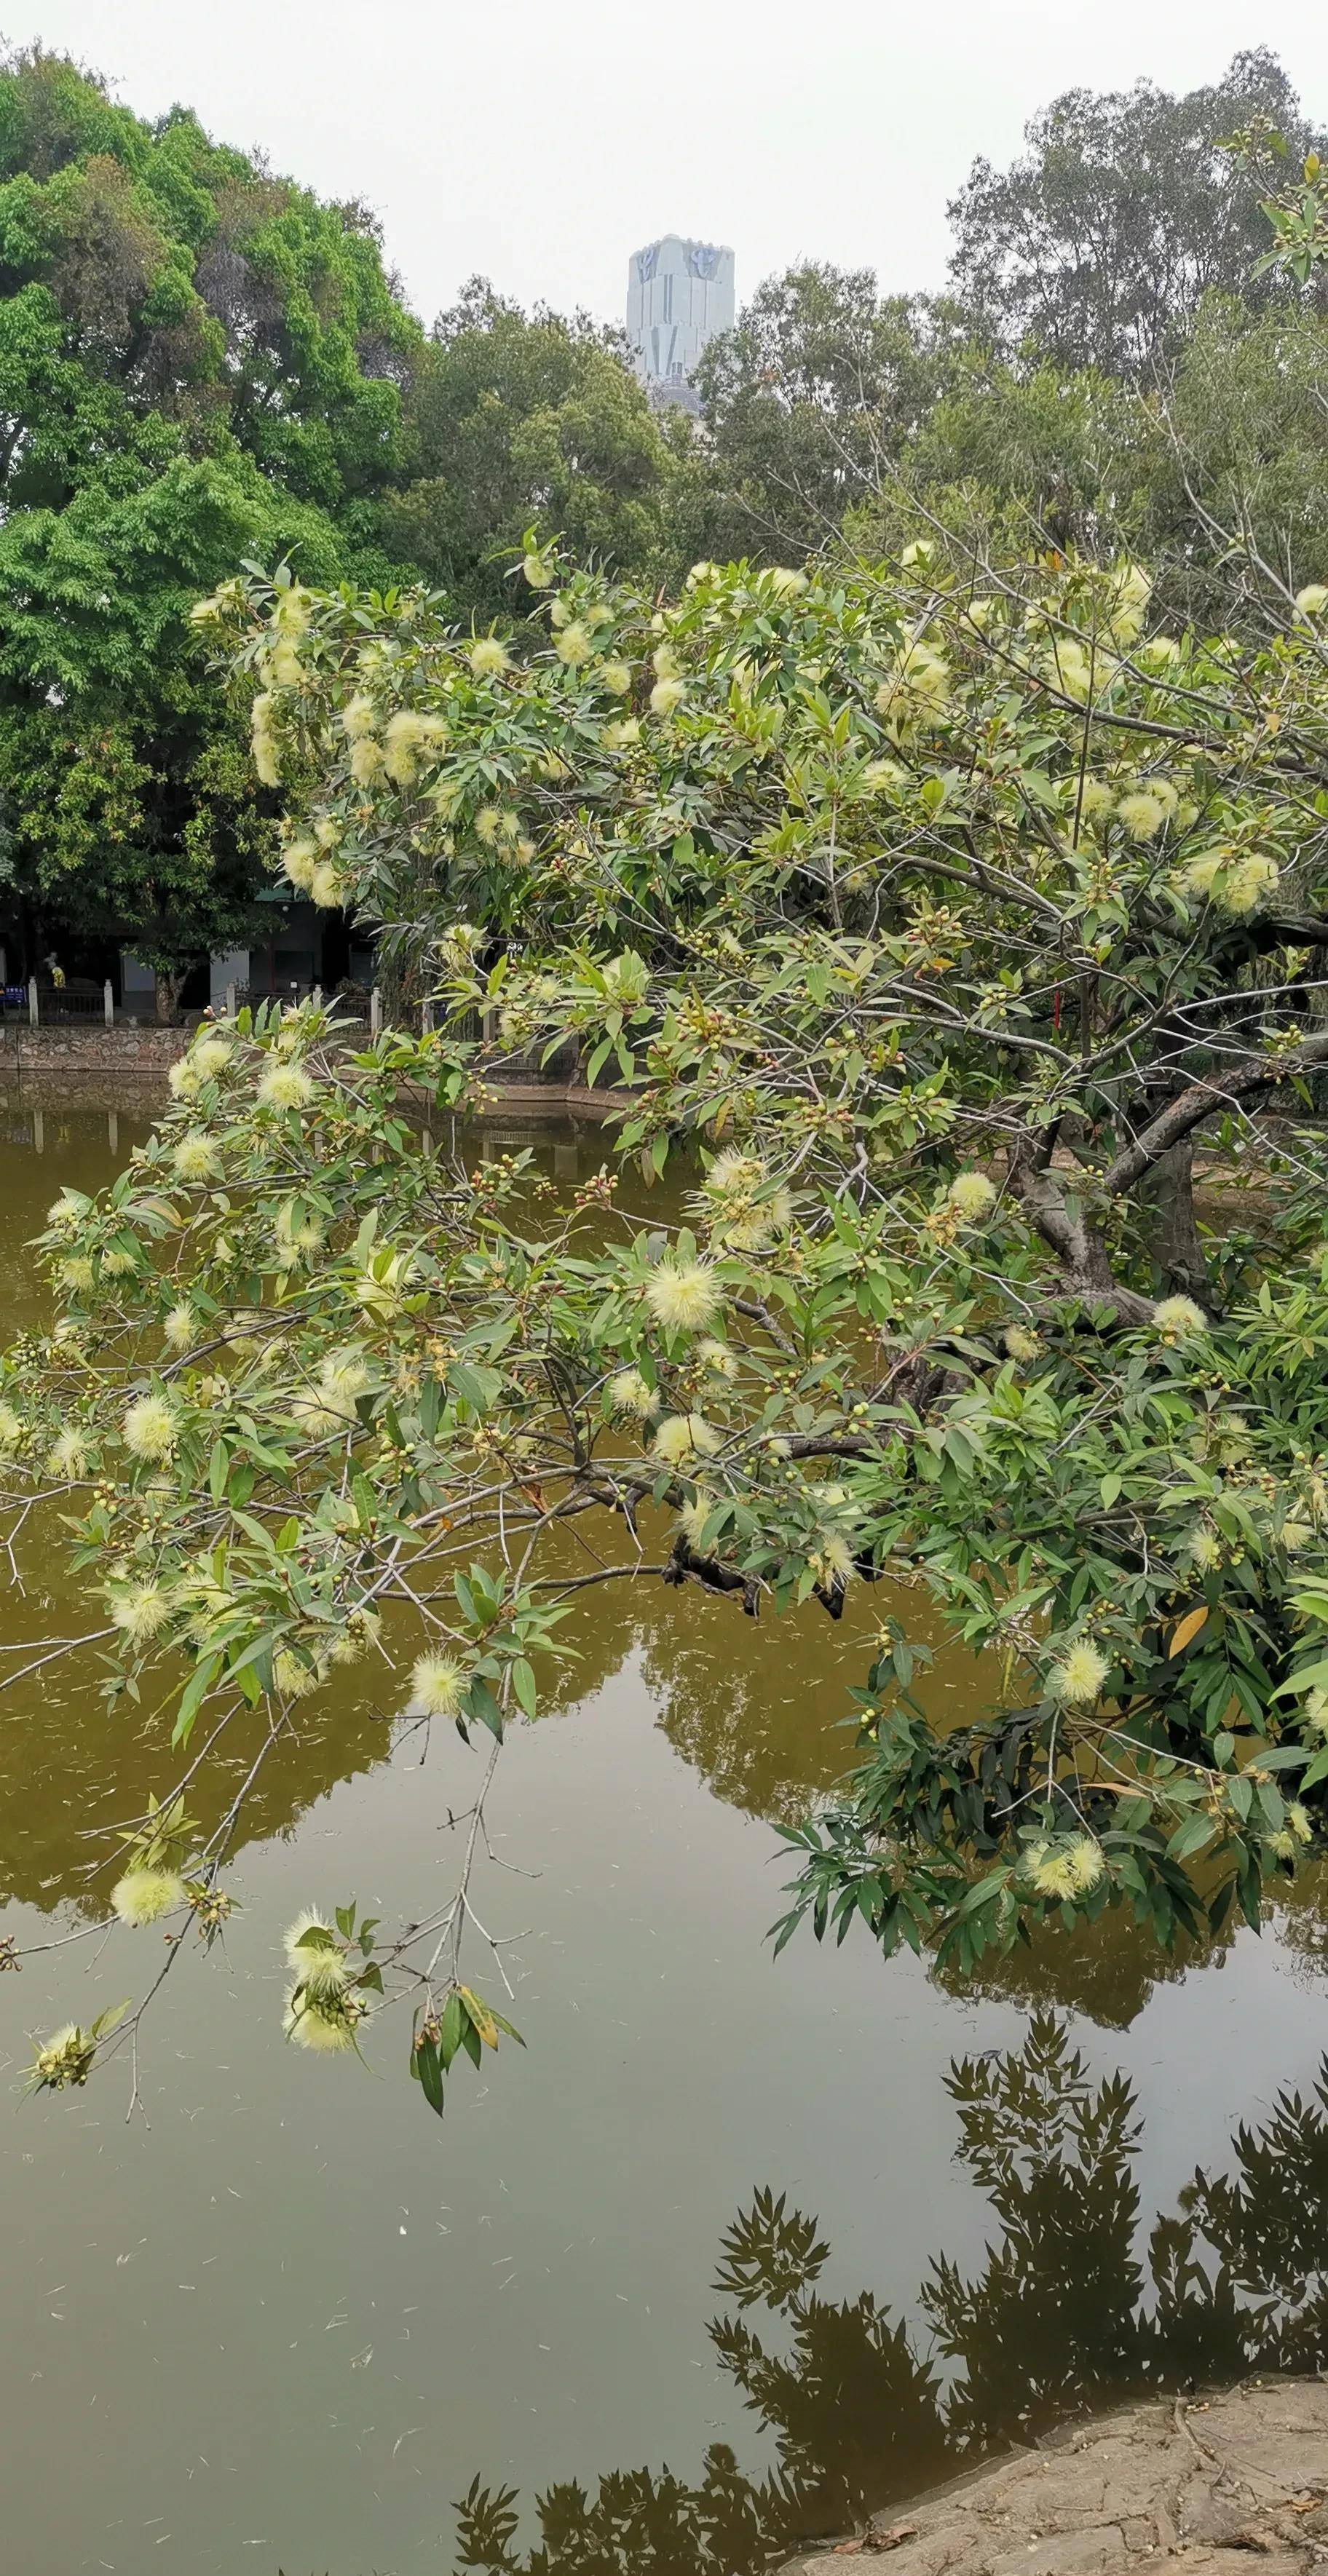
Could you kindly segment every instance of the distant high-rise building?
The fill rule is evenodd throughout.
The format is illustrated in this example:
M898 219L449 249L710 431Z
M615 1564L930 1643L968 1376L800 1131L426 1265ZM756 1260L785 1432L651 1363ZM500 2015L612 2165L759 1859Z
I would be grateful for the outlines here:
M698 407L691 379L700 354L715 335L733 327L735 314L733 251L727 247L686 240L670 233L633 254L629 263L626 327L637 373L653 402L675 402L692 411Z

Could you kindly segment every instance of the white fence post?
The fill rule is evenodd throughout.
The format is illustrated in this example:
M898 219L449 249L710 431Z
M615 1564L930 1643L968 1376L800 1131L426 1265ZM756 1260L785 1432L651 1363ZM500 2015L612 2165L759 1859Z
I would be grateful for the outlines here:
M234 1021L236 1014L237 986L233 981L225 987L225 1008L227 1019Z
M370 992L370 1035L375 1039L381 1034L382 1020L381 995L379 989L375 983Z
M105 1026L109 1029L114 1027L114 1006L113 987L110 979L105 979L103 992Z
M432 1033L434 1025L434 1006L431 998L425 998L421 1004L421 1033L425 1035Z
M35 977L30 977L28 987L28 997L29 1019L31 1027L35 1029L39 1024L38 986Z

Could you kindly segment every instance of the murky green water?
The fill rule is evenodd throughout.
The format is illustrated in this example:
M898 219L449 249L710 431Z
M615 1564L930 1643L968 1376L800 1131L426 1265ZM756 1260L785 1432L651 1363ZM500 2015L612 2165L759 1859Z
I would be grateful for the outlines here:
M944 1993L911 1961L884 1967L864 1938L833 1955L799 1940L773 1965L765 1940L782 1876L768 1820L798 1814L850 1758L834 1673L851 1671L850 1622L751 1627L731 1606L651 1588L588 1593L561 1710L511 1737L490 1814L498 1857L476 1896L490 1928L521 1936L508 1956L527 2048L453 2088L442 2125L371 2042L372 2071L300 2058L281 2041L279 1931L299 1904L356 1894L372 1911L420 1913L449 1887L448 1812L472 1794L473 1759L456 1740L395 1739L393 1696L358 1674L322 1704L318 1741L266 1775L229 1883L244 1904L221 1953L182 1961L145 2030L145 2122L125 2123L127 2075L115 2068L81 2096L19 2100L28 2033L124 1993L124 1943L77 1942L0 1979L0 2405L5 2576L103 2568L177 2576L409 2576L415 2569L573 2570L758 2570L804 2535L838 2528L1070 2406L1150 2382L1316 2362L1328 2352L1328 2118L1313 2093L1328 2036L1324 1905L1311 1887L1260 1941L1242 1933L1207 1963L1170 1973L1119 1923L1096 1945L1046 1948L979 1995ZM55 1939L103 1910L85 1825L134 1813L167 1775L164 1733L150 1716L110 1721L89 1683L65 1675L0 1697L0 1932ZM33 1313L37 1294L24 1242L62 1181L90 1188L126 1154L142 1122L85 1108L33 1113L16 1094L0 1111L6 1321ZM78 1601L49 1559L0 1608L8 1633L61 1634ZM978 1691L972 1667L950 1657L936 1671L938 1706ZM540 1156L570 1180L577 1147L545 1135Z

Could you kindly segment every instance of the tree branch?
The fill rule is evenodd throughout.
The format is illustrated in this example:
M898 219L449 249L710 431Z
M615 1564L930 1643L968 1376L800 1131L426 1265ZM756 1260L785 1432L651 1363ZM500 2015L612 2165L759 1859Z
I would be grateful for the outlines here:
M1143 1130L1131 1145L1101 1175L1100 1187L1113 1197L1132 1187L1159 1158L1202 1123L1213 1111L1280 1086L1328 1060L1328 1036L1308 1041L1293 1057L1253 1063L1217 1079L1207 1079L1191 1084Z

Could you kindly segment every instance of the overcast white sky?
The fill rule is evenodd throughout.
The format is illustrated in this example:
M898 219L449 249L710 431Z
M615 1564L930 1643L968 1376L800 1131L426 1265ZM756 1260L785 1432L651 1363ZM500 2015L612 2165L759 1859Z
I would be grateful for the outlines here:
M1066 86L1125 87L1141 74L1178 89L1217 78L1237 49L1262 41L1279 53L1312 114L1328 120L1328 12L1319 0L1092 0L826 0L657 0L269 0L0 0L0 24L10 41L64 47L107 75L122 99L146 116L187 101L216 138L265 152L274 168L332 197L362 196L377 208L412 302L428 321L476 271L514 297L621 319L629 251L667 229L733 245L740 302L763 276L806 254L875 268L885 289L939 286L947 257L946 204L980 151L1000 164L1016 151L1025 119Z

